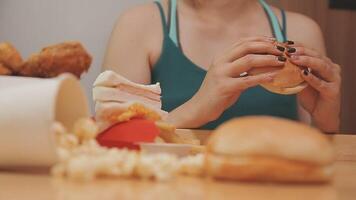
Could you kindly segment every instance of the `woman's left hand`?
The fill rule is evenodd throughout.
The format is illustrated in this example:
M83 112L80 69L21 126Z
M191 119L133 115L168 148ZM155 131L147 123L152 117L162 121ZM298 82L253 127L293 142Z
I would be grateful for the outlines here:
M312 118L312 122L320 129L327 132L337 132L339 129L340 119L340 99L341 77L341 67L337 64L333 63L330 59L322 55L316 51L299 44L289 45L287 51L291 58L290 61L299 66L309 67L310 71L306 69L302 71L302 76L307 83L309 84L307 88L302 91L297 95L299 102L307 112L309 112Z

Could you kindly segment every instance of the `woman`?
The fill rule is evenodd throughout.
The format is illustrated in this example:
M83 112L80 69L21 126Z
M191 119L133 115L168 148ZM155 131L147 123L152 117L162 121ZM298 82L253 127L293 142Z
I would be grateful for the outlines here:
M224 121L236 116L264 114L296 119L313 124L322 130L328 132L334 132L338 130L339 124L340 102L340 67L325 56L325 48L321 31L317 24L310 19L297 13L287 12L268 5L262 0L211 0L207 1L199 0L162 0L161 2L149 3L139 6L125 12L117 21L110 40L104 64L105 68L115 71L138 83L147 84L160 81L162 88L163 109L169 111L168 120L180 128L214 128ZM270 93L257 85L273 80L273 72L252 76L240 76L245 72L254 67L282 66L287 58L282 56L285 50L288 54L292 62L297 65L310 67L311 71L303 70L302 76L309 86L297 95L291 95L285 96ZM275 38L288 44L288 49L273 45Z

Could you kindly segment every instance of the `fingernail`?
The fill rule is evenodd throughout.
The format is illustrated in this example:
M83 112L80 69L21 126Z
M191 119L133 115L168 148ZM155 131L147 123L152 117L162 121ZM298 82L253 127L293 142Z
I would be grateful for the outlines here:
M296 49L291 47L289 47L288 49L287 47L287 52L290 53L295 53L296 51Z
M279 46L277 45L276 47L279 51L284 52L285 50L285 48L281 46Z
M248 73L246 72L244 72L240 74L240 77L244 77L248 76Z
M283 56L278 56L278 61L285 62L287 59Z
M303 74L306 76L308 76L309 72L308 70L303 70Z
M289 45L293 45L294 43L294 41L287 40L285 43Z

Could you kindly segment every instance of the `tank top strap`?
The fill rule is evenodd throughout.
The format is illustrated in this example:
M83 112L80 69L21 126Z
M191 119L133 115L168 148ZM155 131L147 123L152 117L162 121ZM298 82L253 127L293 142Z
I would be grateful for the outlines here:
M287 41L286 32L286 19L285 12L282 8L281 10L282 20L282 27L280 24L277 17L270 7L265 1L266 0L259 0L259 1L266 13L270 22L274 37L280 42L283 42ZM170 38L177 47L179 46L178 32L177 5L177 0L169 0L169 5L168 28L168 33Z
M157 6L159 10L161 18L163 31L164 35L164 38L168 33L168 26L166 22L166 19L162 5L160 1L161 0L157 0L153 2L157 5Z
M281 9L282 23L282 28L281 26L283 37L284 35L284 40L286 41L288 40L287 35L287 28L286 17L285 10L283 9Z
M285 42L286 41L285 34L284 35L282 29L280 25L277 17L270 7L265 1L266 0L259 0L259 1L266 13L270 22L275 38L276 36L277 41L281 42ZM282 13L282 17L283 19L283 15Z
M170 4L169 9L170 9L169 14L170 12L169 21L169 36L172 41L173 41L176 46L178 46L178 41L177 20L177 0L169 0Z

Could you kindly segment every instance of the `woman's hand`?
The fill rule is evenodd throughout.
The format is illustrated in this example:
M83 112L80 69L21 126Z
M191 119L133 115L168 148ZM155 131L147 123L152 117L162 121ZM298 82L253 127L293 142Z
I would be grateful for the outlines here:
M300 44L296 44L294 45L290 45L287 51L291 57L291 62L299 66L309 67L312 71L306 70L302 70L302 76L309 85L308 87L298 94L298 100L306 111L309 112L315 125L322 130L328 132L338 132L340 121L340 98L341 76L341 70L340 66L334 63L328 58L311 49L307 48Z
M241 74L248 71L253 68L266 67L282 67L287 59L282 56L284 48L273 44L275 40L267 37L255 37L243 39L238 42L221 56L217 57L213 62L209 69L205 78L198 92L187 102L175 110L171 112L168 120L174 123L178 127L183 128L193 128L198 127L216 119L229 107L238 100L241 93L248 88L273 80L274 73L270 72L253 76L245 76L241 77ZM184 113L190 118L179 117L178 113Z

